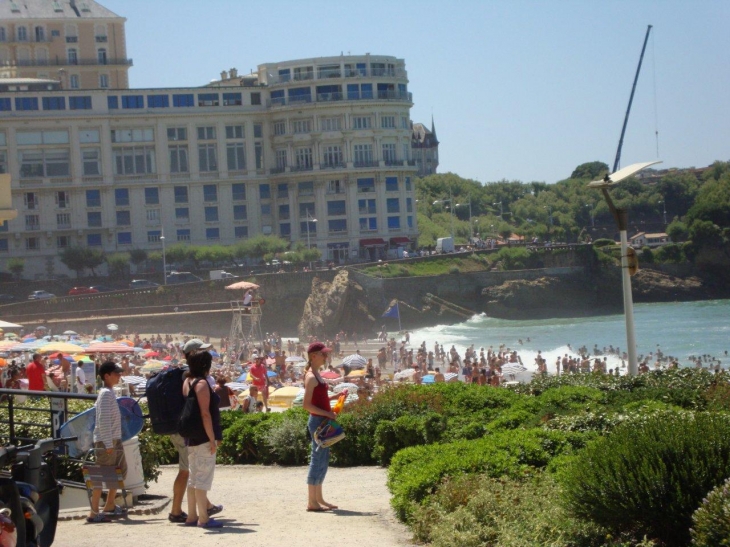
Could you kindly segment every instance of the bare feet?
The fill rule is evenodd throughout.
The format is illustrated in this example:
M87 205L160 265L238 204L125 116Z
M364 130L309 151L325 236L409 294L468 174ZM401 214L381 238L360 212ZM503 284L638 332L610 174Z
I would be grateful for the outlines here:
M328 503L324 501L319 501L320 505L327 508L327 509L332 510L338 509L338 506L331 504Z

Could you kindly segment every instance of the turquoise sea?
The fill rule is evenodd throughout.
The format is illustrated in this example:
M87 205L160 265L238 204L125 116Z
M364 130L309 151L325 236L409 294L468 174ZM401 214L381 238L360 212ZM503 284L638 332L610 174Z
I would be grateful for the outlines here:
M447 351L453 344L463 357L464 349L473 343L476 348L498 347L503 344L519 353L525 366L532 370L538 349L546 357L550 373L554 373L556 357L566 354L576 354L568 346L575 350L584 345L592 352L595 343L601 349L612 345L626 352L626 334L623 314L605 316L532 320L506 320L477 315L462 323L418 329L411 334L411 347L425 341L429 352L437 340ZM634 311L638 355L646 355L660 348L663 353L677 358L682 366L693 366L689 356L709 355L719 359L723 368L730 368L730 299L698 302L635 304ZM620 362L614 357L608 356L609 366L615 366Z

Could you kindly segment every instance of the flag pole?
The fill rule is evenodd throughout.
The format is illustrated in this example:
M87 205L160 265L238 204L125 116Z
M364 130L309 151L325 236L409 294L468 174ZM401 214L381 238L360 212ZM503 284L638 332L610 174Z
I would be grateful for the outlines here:
M400 316L399 305L399 301L396 301L396 307L399 323L399 332L402 332L401 320Z

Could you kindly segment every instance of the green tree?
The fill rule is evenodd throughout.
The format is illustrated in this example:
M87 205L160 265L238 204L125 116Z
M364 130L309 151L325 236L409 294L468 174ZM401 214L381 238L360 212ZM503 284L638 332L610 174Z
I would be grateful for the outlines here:
M584 179L597 180L609 172L609 167L606 163L598 161L594 161L592 162L584 163L576 167L569 178L573 179Z
M25 261L22 259L16 257L9 259L7 265L9 272L15 276L17 280L20 280L25 267Z
M107 256L107 263L110 276L122 278L129 276L129 270L130 258L128 253L118 253Z
M720 245L723 241L721 228L712 222L707 220L697 220L691 224L689 231L689 235L692 242L700 248L705 247L715 247Z
M289 248L289 242L277 236L258 235L242 243L244 256L251 258L262 259L266 254L270 253L274 254L283 252Z
M148 254L146 250L140 249L132 249L129 253L131 262L135 267L136 270L141 264L147 260Z
M91 269L92 275L96 275L95 269L101 265L106 261L106 257L103 251L82 247L68 247L62 251L59 257L61 261L70 269L76 272L77 277L81 277L85 269Z
M686 224L676 219L668 225L666 231L671 240L676 243L686 240L688 236L688 232Z

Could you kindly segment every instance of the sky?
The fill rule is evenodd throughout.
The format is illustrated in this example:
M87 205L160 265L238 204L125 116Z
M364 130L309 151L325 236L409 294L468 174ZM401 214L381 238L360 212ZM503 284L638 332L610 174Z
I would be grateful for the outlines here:
M410 119L430 125L433 115L440 144L440 172L450 172L485 183L506 180L555 182L567 178L578 164L598 160L612 166L647 26L653 24L623 145L621 165L662 159L661 168L703 167L717 160L730 161L730 3L726 0L609 0L605 1L567 0L450 0L371 0L367 2L312 0L99 0L101 4L126 18L127 53L135 62L130 71L130 87L174 87L203 85L234 66L243 74L263 63L347 54L390 55L405 59L414 104Z

